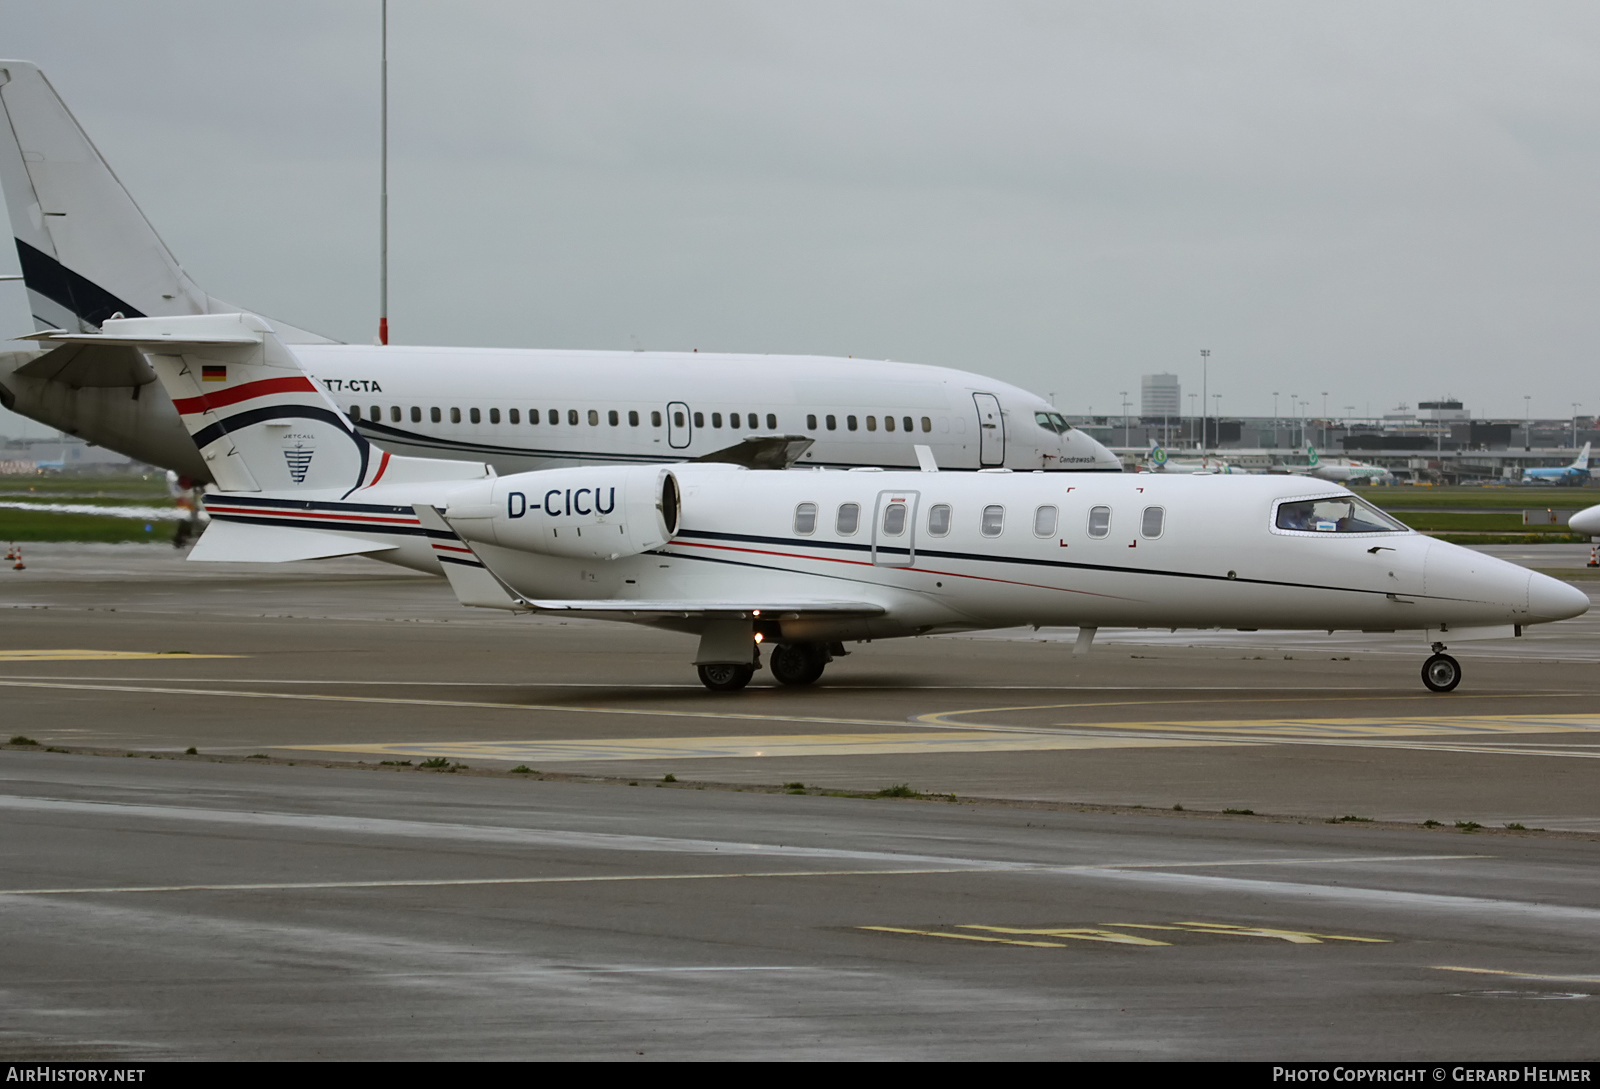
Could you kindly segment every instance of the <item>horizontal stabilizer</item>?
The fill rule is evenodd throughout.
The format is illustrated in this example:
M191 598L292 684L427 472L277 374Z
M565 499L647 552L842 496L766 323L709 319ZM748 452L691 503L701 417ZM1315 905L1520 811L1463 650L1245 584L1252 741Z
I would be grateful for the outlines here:
M446 521L438 508L419 503L413 508L425 529L429 531L433 551L453 591L462 605L525 612L528 606L492 573L473 550Z
M213 520L187 558L192 561L225 562L287 562L366 554L392 550L396 545L316 530L292 527L248 525Z

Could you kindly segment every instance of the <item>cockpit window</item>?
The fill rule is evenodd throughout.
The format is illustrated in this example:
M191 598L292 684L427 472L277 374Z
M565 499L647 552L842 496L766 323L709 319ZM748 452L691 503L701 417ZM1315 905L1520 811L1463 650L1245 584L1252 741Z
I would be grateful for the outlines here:
M1061 414L1053 412L1035 412L1035 421L1042 429L1059 434L1063 434L1070 430L1071 426Z
M1408 532L1409 528L1361 499L1350 494L1323 498L1285 502L1278 505L1274 523L1277 529L1318 533L1343 533L1352 534Z

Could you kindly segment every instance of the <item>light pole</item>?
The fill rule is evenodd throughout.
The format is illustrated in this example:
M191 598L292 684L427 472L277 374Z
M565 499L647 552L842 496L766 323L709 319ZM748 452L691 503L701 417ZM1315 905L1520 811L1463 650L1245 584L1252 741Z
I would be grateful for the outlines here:
M1207 405L1206 397L1208 376L1208 362L1210 353L1210 349L1202 349L1200 353L1202 357L1202 368L1203 372L1201 405ZM1202 423L1201 451L1204 455L1208 437L1208 429L1203 416Z
M1197 395L1191 392L1187 395L1191 402L1190 426L1191 434L1193 438L1193 423L1196 418L1195 400Z
M1525 452L1531 452L1531 395L1524 395L1525 405Z
M1272 443L1275 448L1278 441L1279 415L1279 391L1273 391L1274 400L1273 423L1273 438Z
M1320 444L1325 447L1327 446L1327 432L1328 418L1327 399L1329 395L1328 391L1322 391L1323 405L1323 411L1321 419L1321 433Z
M1572 423L1572 445L1574 449L1577 449L1576 435L1577 431L1577 409L1581 406L1581 402L1571 402L1573 412Z
M1119 391L1122 398L1122 406L1124 410L1124 447L1128 447L1130 440L1130 424L1128 412L1129 408L1128 391Z

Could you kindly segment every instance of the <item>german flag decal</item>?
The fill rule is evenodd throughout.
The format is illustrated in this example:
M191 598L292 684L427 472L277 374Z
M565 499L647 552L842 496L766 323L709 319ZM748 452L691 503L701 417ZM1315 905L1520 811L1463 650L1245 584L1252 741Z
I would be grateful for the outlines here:
M227 382L227 365L202 365L202 382Z

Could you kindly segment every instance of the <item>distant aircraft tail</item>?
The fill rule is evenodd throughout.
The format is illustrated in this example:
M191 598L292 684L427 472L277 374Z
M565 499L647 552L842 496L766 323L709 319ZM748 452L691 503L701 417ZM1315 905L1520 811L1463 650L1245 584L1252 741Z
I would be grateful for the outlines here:
M1168 460L1168 455L1164 448L1157 442L1152 439L1148 456L1150 462L1158 468L1165 466Z
M106 319L99 334L42 334L32 338L46 344L122 345L142 352L167 392L219 488L225 492L310 493L343 497L378 483L473 480L490 475L486 466L443 460L396 457L371 445L307 374L265 321L253 314L238 314Z
M0 328L0 341L49 328L89 333L114 316L130 318L231 313L241 308L212 298L188 277L37 66L25 61L0 61L0 171L0 178L27 299L27 314L6 313L5 324L26 323L24 328ZM326 342L326 338L274 321L277 337L291 343Z
M1318 453L1312 445L1308 444L1306 450L1309 467L1315 469L1320 463L1320 459Z
M1571 464L1570 468L1574 470L1587 471L1589 467L1591 448L1591 443L1586 442L1579 454Z

